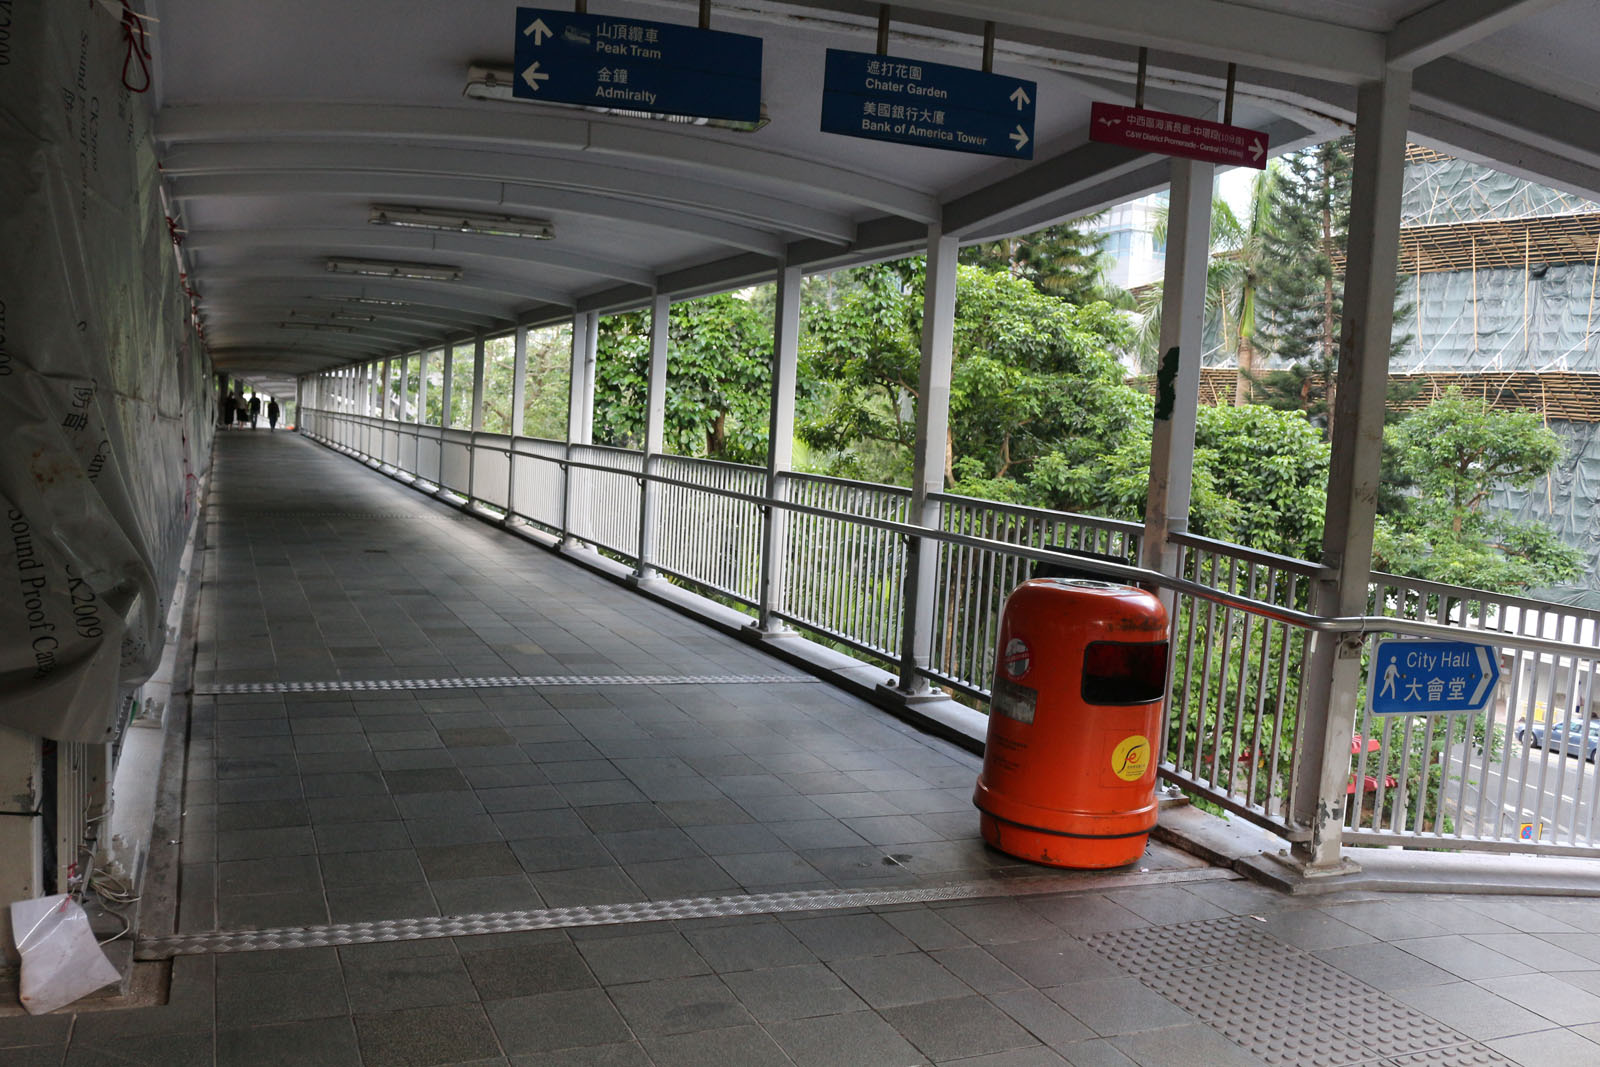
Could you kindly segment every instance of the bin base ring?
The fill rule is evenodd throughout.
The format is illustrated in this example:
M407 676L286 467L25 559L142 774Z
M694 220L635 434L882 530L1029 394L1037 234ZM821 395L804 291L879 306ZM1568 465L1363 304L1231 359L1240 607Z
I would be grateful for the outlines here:
M1130 865L1142 856L1148 843L1149 829L1128 833L1094 835L1040 828L1003 819L980 808L982 836L989 845L1012 856L1052 867L1099 869Z

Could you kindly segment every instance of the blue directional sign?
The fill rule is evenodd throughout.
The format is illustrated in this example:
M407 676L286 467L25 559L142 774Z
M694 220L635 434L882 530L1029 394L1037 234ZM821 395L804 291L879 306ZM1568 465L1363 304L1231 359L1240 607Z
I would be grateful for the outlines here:
M1493 645L1455 641L1393 639L1377 641L1369 666L1371 685L1368 709L1375 714L1430 714L1480 712L1488 706L1501 675L1498 649Z
M679 25L563 11L518 7L516 17L514 96L523 99L749 122L760 120L762 38Z
M1032 159L1036 83L968 68L830 48L826 56L821 128L824 132L963 152Z

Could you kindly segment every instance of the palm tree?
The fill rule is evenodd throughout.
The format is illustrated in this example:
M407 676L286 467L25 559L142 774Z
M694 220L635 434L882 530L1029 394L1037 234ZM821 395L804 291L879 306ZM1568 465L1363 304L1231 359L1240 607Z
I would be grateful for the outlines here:
M1271 197L1277 181L1276 164L1271 164L1253 180L1243 220L1219 197L1213 197L1210 232L1210 257L1207 270L1206 314L1218 316L1223 346L1234 353L1239 370L1235 404L1250 403L1257 364L1257 299L1266 265L1268 237L1272 231ZM1144 289L1139 300L1138 344L1141 352L1153 356L1158 345L1163 286L1157 283ZM1157 213L1154 239L1165 243L1167 219L1165 208Z

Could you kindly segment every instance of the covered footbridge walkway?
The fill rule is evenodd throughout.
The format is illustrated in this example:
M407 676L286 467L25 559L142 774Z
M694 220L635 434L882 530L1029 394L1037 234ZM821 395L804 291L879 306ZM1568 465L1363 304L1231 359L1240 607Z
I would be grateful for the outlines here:
M1600 776L1580 760L1503 743L1518 713L1588 689L1598 619L1581 611L1372 574L1370 560L1395 279L1401 169L1408 137L1600 199L1599 13L1587 2L1230 2L821 4L620 2L601 14L481 4L0 4L0 233L0 424L11 587L0 622L0 882L8 900L84 891L131 920L119 946L129 987L97 1012L0 1021L0 1046L36 1061L678 1063L1330 1062L1585 1062L1594 1010L1588 902L1304 905L1160 846L1116 877L1027 872L980 845L968 805L1001 601L1035 565L1073 565L1161 590L1175 617L1163 780L1269 835L1254 866L1268 880L1337 890L1356 844L1594 857ZM1162 123L1229 122L1278 152L1354 131L1355 162L1324 555L1304 562L1193 537L1187 522L1214 164L1092 139L1091 104L1136 105ZM1165 186L1170 193L1161 372L1144 524L1005 507L944 492L957 248L1066 219ZM792 471L800 285L807 274L904 255L926 256L913 480L908 488L864 485ZM759 283L776 286L766 466L745 468L666 454L671 303ZM1358 697L1373 636L1478 636L1491 629L1509 679L1494 716L1369 719ZM640 309L651 322L642 449L594 445L596 336L603 316ZM528 332L561 324L572 336L565 436L528 435ZM286 401L287 429L217 432L219 402L246 385ZM486 426L484 378L491 351L509 350L515 392L506 426ZM944 151L914 137L971 120L990 134ZM688 85L705 90L675 111L635 106ZM436 366L444 426L426 419ZM693 47L650 63L699 24Z

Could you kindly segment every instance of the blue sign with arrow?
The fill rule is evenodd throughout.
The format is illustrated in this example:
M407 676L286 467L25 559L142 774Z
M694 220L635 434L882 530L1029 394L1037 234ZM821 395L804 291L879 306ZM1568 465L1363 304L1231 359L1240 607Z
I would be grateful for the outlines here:
M1368 710L1374 714L1437 714L1481 712L1487 708L1501 675L1498 650L1494 645L1457 641L1392 639L1377 641L1370 662L1371 683Z
M514 96L521 99L756 123L761 116L762 38L680 25L562 11L518 7L516 16Z
M974 69L829 48L826 57L821 124L822 132L963 152L1032 159L1036 82Z

